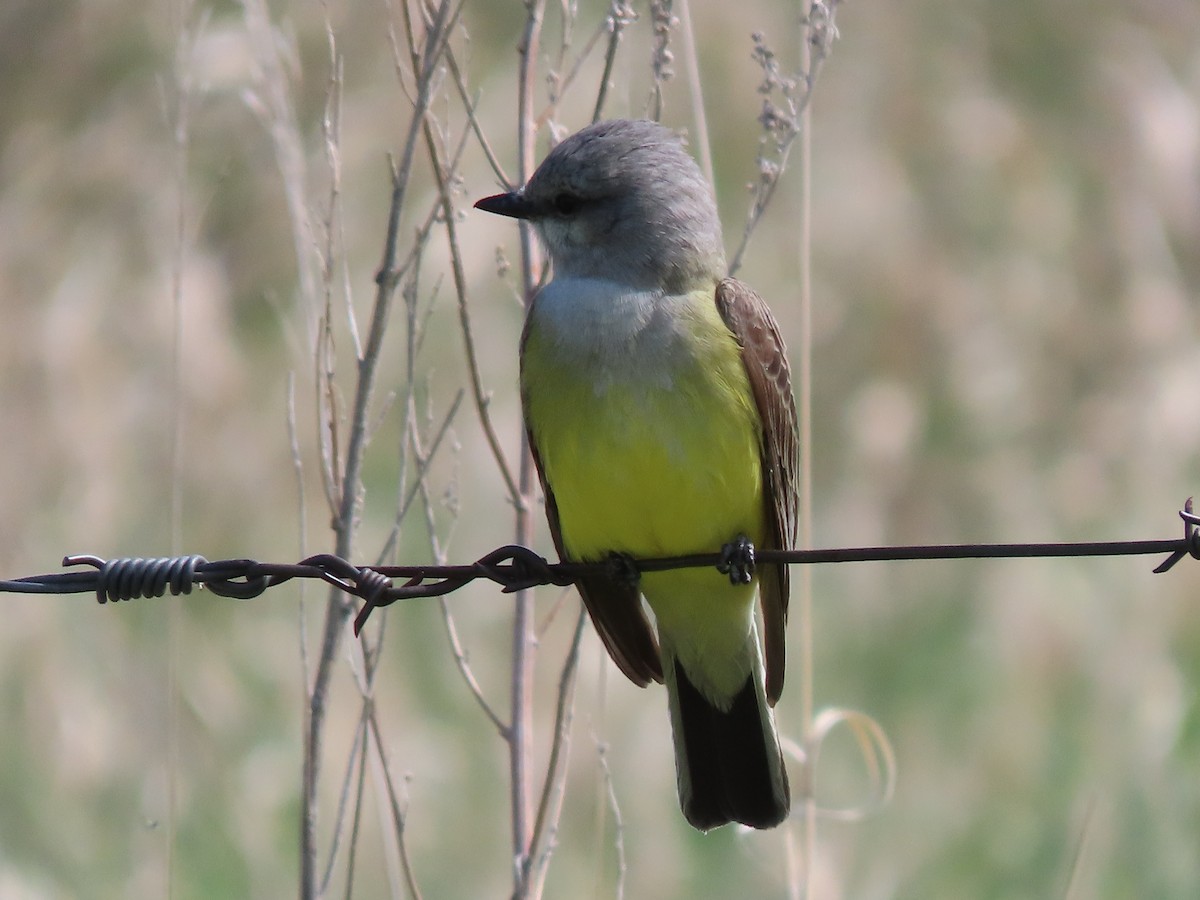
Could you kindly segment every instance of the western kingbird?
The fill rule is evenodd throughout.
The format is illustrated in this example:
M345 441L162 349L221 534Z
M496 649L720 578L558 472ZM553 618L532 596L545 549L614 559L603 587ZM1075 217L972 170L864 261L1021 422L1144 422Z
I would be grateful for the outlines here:
M726 265L713 191L674 133L654 122L618 120L592 124L555 146L523 189L479 200L476 208L532 222L548 251L554 274L528 308L521 345L521 390L525 424L544 492L550 529L561 559L577 561L670 556L723 550L734 563L732 579L708 567L636 574L628 565L584 578L577 585L598 632L617 666L637 685L666 680L673 731L679 796L684 815L693 826L704 831L734 821L758 828L775 827L789 815L789 787L771 709L783 689L789 576L786 565L745 566L752 547L788 549L795 544L797 448L796 417L784 344L767 305L745 284L724 276ZM765 655L760 650L754 610L755 591L761 599ZM639 598L639 588L655 617L658 641Z

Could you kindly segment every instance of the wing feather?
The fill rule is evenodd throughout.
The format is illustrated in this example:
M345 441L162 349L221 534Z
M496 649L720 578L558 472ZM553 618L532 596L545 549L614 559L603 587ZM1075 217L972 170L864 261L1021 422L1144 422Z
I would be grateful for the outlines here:
M786 350L778 325L766 304L751 288L730 277L717 283L716 302L720 315L742 348L742 358L762 425L761 454L769 549L793 549L796 543L798 516L799 452L798 423ZM767 698L772 705L778 700L783 686L786 657L785 632L790 582L786 563L760 567L760 601L762 605Z

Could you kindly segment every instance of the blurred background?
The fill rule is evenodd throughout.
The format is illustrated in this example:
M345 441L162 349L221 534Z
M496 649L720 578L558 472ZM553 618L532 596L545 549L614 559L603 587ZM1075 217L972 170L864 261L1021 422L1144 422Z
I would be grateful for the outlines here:
M812 139L815 545L1174 538L1176 511L1200 486L1200 10L1191 0L1015 3L857 0L837 9L840 34L815 90ZM0 9L0 578L55 571L64 553L151 557L176 551L287 562L333 546L321 482L313 366L314 298L302 296L316 239L295 234L297 203L323 222L332 180L321 125L331 81L328 14L341 67L334 298L341 404L354 392L344 295L362 321L371 308L390 195L389 167L412 110L394 72L388 4L274 4L269 26L239 5L9 0ZM1196 896L1200 883L1200 572L1192 561L1154 577L1154 558L842 565L814 570L812 690L818 707L849 707L875 719L896 749L896 796L855 824L817 820L816 897ZM277 897L295 893L304 680L301 649L319 636L323 591L286 586L245 604L206 595L99 607L92 598L5 595L0 642L0 897ZM589 631L584 641L565 808L546 891L549 896L787 896L793 832L695 834L678 813L663 691L627 684ZM408 850L425 897L503 896L511 889L506 753L459 677L435 603L390 608L377 699L393 771L404 776ZM786 69L799 58L801 10L789 3L695 4L693 25L727 244L737 245L757 170L760 100L751 32L761 32ZM516 460L520 431L515 366L521 314L512 271L498 275L498 258L518 259L516 227L469 211L469 202L500 188L477 145L469 144L457 186L470 304L485 386L508 459ZM465 563L512 539L512 510L469 402L430 473L434 530L450 560ZM500 162L515 173L515 85L523 4L468 1L454 44ZM419 410L437 423L468 379L442 234L434 233L419 291L426 332L417 357ZM381 380L356 562L373 561L387 535L398 489L400 412L384 395L405 383L405 332L398 307ZM797 347L799 177L789 170L739 273L768 299ZM511 601L491 585L459 591L449 603L485 695L506 710ZM649 10L635 5L605 111L610 116L646 113L653 39ZM343 652L330 712L320 822L326 843L359 709L347 654ZM822 750L815 791L825 806L855 807L871 789L855 742L840 728ZM556 684L576 607L572 597L539 641L535 761L544 767ZM367 801L354 895L388 894L377 810ZM594 54L555 120L567 132L589 121L600 69ZM665 84L665 121L695 130L678 34L674 78ZM780 727L801 734L801 670L795 649ZM431 561L425 519L403 526L398 559ZM403 227L418 225L436 195L420 163ZM548 12L541 70L554 69L564 21L558 6ZM448 77L433 108L459 134L462 113ZM608 9L579 3L576 48ZM297 141L288 146L264 108L291 109ZM287 408L293 382L302 472L293 467ZM547 590L538 613L547 618L561 592Z

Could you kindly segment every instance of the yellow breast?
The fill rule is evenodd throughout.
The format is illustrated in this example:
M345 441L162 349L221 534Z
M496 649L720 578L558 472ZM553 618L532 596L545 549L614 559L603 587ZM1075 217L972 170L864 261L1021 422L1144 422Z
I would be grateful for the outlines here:
M644 557L716 550L740 533L761 542L764 528L759 421L737 344L719 317L710 290L679 297L627 294L614 303L614 296L569 295L569 284L535 302L523 352L522 385L526 418L557 504L565 549L573 559L599 558L614 550Z

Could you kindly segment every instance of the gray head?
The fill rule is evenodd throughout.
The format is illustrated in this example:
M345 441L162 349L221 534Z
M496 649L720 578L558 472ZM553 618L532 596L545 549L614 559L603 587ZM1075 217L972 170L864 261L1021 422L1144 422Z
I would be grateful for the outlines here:
M622 281L638 288L664 287L672 294L710 283L724 273L725 265L720 225L711 188L675 134L658 123L644 120L615 120L592 124L557 144L521 190L479 200L475 207L491 212L529 220L534 224L553 261L556 277L599 277Z

